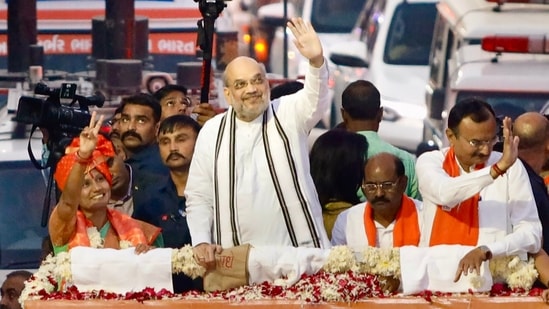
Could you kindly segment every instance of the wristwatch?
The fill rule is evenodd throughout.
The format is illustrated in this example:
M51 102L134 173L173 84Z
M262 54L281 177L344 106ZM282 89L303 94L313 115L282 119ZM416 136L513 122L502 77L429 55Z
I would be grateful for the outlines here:
M478 248L484 253L485 257L484 261L489 260L492 258L492 253L489 248L485 245L480 246Z

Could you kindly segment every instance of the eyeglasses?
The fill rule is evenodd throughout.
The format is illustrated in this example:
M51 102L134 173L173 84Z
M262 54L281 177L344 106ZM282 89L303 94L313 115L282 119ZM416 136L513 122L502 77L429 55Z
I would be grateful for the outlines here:
M480 140L474 139L468 140L465 138L463 138L471 147L476 148L478 149L484 147L482 146L492 147L497 143L501 140L500 139L499 136L496 135L493 139L489 140Z
M398 184L398 179L393 182L389 181L387 181L380 183L364 183L362 184L362 188L367 192L372 193L377 192L378 189L381 189L383 191L391 191L395 189L397 184Z
M265 78L261 75L256 75L255 77L248 81L242 80L241 79L237 80L233 83L233 87L237 90L243 89L244 88L248 86L249 84L254 85L260 85L264 84L265 80Z

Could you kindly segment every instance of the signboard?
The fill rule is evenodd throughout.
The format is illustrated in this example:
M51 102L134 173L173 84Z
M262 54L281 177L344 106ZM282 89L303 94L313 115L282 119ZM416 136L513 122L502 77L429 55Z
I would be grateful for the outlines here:
M44 54L91 54L92 50L92 41L91 34L62 34L39 34L37 40L39 45L44 46ZM196 33L175 33L149 33L148 45L150 54L163 54L186 55L192 56L196 54ZM7 56L7 34L0 34L0 56Z

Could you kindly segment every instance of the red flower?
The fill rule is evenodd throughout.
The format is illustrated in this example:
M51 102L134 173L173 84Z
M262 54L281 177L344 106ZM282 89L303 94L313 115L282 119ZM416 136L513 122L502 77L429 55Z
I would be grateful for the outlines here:
M506 285L507 284L501 283L494 283L492 287L490 292L490 296L509 296L511 292L510 291Z

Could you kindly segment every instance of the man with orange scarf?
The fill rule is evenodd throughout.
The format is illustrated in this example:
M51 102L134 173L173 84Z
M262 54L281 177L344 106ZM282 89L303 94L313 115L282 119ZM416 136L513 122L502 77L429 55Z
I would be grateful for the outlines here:
M115 155L112 143L98 133L103 121L103 115L97 120L97 115L94 111L91 117L90 124L82 130L79 138L75 138L66 150L66 155L61 158L56 167L54 178L62 194L49 219L49 232L55 253L67 251L76 246L85 246L111 248L118 249L125 246L135 247L138 254L148 251L153 246L162 247L163 243L159 228L149 224L132 218L120 212L107 208L110 195L112 179L106 160Z
M478 98L471 98L458 102L449 113L446 134L451 147L425 153L417 159L416 168L424 209L424 228L422 232L421 244L430 246L441 245L463 245L476 247L464 256L458 264L454 280L459 280L460 276L474 271L478 273L482 263L492 257L517 255L525 260L528 253L535 253L540 250L542 233L541 226L527 173L521 162L517 159L519 138L513 136L511 119L507 116L503 121L503 153L492 151L492 147L499 140L495 114L491 106Z
M407 179L403 162L393 154L383 152L369 158L364 168L365 175L362 186L362 190L368 202L351 207L339 215L332 231L332 245L346 245L359 251L367 246L385 248L399 247L407 245L417 246L420 240L421 212L421 202L408 197L404 194L407 186Z

